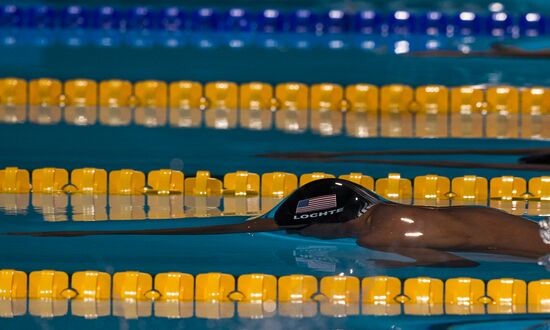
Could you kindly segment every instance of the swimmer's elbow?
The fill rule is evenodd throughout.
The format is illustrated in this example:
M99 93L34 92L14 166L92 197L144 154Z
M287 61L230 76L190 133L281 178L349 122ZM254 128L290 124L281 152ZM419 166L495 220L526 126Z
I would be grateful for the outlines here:
M375 250L379 250L380 248L380 247L369 239L369 237L360 237L356 240L356 244L359 246L366 248Z

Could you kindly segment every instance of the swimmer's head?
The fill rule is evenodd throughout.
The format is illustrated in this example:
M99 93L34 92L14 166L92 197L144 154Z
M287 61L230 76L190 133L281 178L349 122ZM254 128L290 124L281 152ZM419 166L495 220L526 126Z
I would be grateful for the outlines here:
M95 235L196 235L262 232L284 229L300 229L315 224L332 224L346 222L357 218L367 212L370 207L385 200L371 191L349 181L338 179L322 179L306 184L295 191L267 214L254 218L242 223L218 225L201 227L172 228L130 230L65 231L27 232L6 233L10 235L43 236L62 236L69 237Z
M371 191L361 186L349 181L340 179L321 179L309 183L296 190L273 210L268 214L273 218L277 225L284 228L299 228L313 224L324 223L340 223L349 221L357 218L366 212L372 206L385 200Z

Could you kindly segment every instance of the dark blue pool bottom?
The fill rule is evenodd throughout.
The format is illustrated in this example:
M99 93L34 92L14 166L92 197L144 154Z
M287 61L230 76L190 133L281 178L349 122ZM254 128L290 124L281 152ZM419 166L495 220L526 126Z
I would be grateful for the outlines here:
M128 168L144 171L169 167L172 160L179 159L183 161L183 170L187 176L192 176L198 170L209 170L214 175L220 177L226 173L241 170L259 173L282 171L299 174L321 171L338 175L353 172L361 172L376 178L387 176L388 172L401 173L402 177L412 179L416 176L434 173L452 178L463 175L472 174L489 178L504 175L514 175L526 178L544 175L542 171L536 171L419 167L393 165L345 163L324 163L264 158L256 155L271 152L330 152L411 149L482 149L542 148L550 146L550 142L533 140L456 139L354 138L344 136L322 137L310 133L290 134L275 130L255 131L241 129L225 130L208 129L151 128L134 126L124 127L94 126L80 127L61 124L52 126L25 124L21 125L0 125L0 167L13 166L30 169L52 166L69 169L85 167L95 167L110 170ZM468 161L476 162L517 163L518 156L497 156L467 155ZM446 155L414 157L423 160L464 160L465 155ZM410 159L413 157L382 156L386 159Z
M396 83L413 85L438 84L449 86L476 84L509 84L515 86L550 86L550 76L544 59L498 58L441 58L388 55L384 56L354 48L337 50L322 48L294 49L290 48L270 49L256 47L230 48L225 47L205 49L190 47L171 48L153 47L138 48L125 46L106 48L89 46L77 47L57 46L37 47L21 45L1 46L0 63L3 68L2 76L12 76L27 79L46 77L61 79L87 78L96 80L113 79L127 79L133 81L155 79L167 81L190 80L205 82L220 80L239 82L260 81L275 84L283 82L295 81L309 84L328 82L343 84L368 83L379 85ZM535 49L544 48L549 42L548 38L528 41L528 45L519 42L514 46Z
M203 329L207 328L218 329L256 329L260 328L275 329L365 329L367 324L369 329L375 330L380 329L431 329L435 330L446 329L466 330L489 329L499 329L503 330L520 329L542 325L541 329L546 329L547 323L546 315L491 315L489 320L486 315L454 316L348 316L344 318L338 318L319 315L312 318L297 319L277 316L271 318L255 320L235 317L227 319L215 320L195 318L181 319L155 318L155 317L130 320L111 316L90 320L79 317L58 317L51 319L43 319L30 316L18 317L11 319L0 319L0 326L6 329L10 328L31 329L37 328L62 329L111 329L115 328L132 329Z

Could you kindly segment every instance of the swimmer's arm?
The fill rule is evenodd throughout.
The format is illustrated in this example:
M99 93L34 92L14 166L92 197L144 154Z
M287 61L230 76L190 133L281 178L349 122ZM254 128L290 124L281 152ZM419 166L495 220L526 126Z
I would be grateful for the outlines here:
M4 234L12 236L58 237L72 237L96 235L207 235L222 234L241 233L266 232L280 230L279 226L275 223L273 219L263 218L257 218L240 223L232 224L218 225L195 227L171 228L152 229L110 230L58 231L32 232L9 232Z
M478 263L468 259L466 259L451 253L427 248L403 247L390 247L370 246L359 243L362 246L376 250L394 253L416 260L413 262L396 262L401 265L397 265L395 261L385 260L373 260L380 266L393 267L398 266L413 266L436 267L473 267L478 266Z
M430 57L434 56L443 57L507 57L530 58L541 58L546 59L550 58L550 49L531 50L527 50L516 47L499 44L493 44L489 50L483 51L474 51L466 53L455 50L433 50L413 52L410 55L421 57Z

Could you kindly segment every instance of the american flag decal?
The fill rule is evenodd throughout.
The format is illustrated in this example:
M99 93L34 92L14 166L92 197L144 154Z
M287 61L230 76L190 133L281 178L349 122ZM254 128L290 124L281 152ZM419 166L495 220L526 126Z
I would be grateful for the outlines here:
M330 195L325 195L312 198L308 199L300 200L297 205L296 214L316 211L334 208L338 207L337 206L336 197L335 193Z

